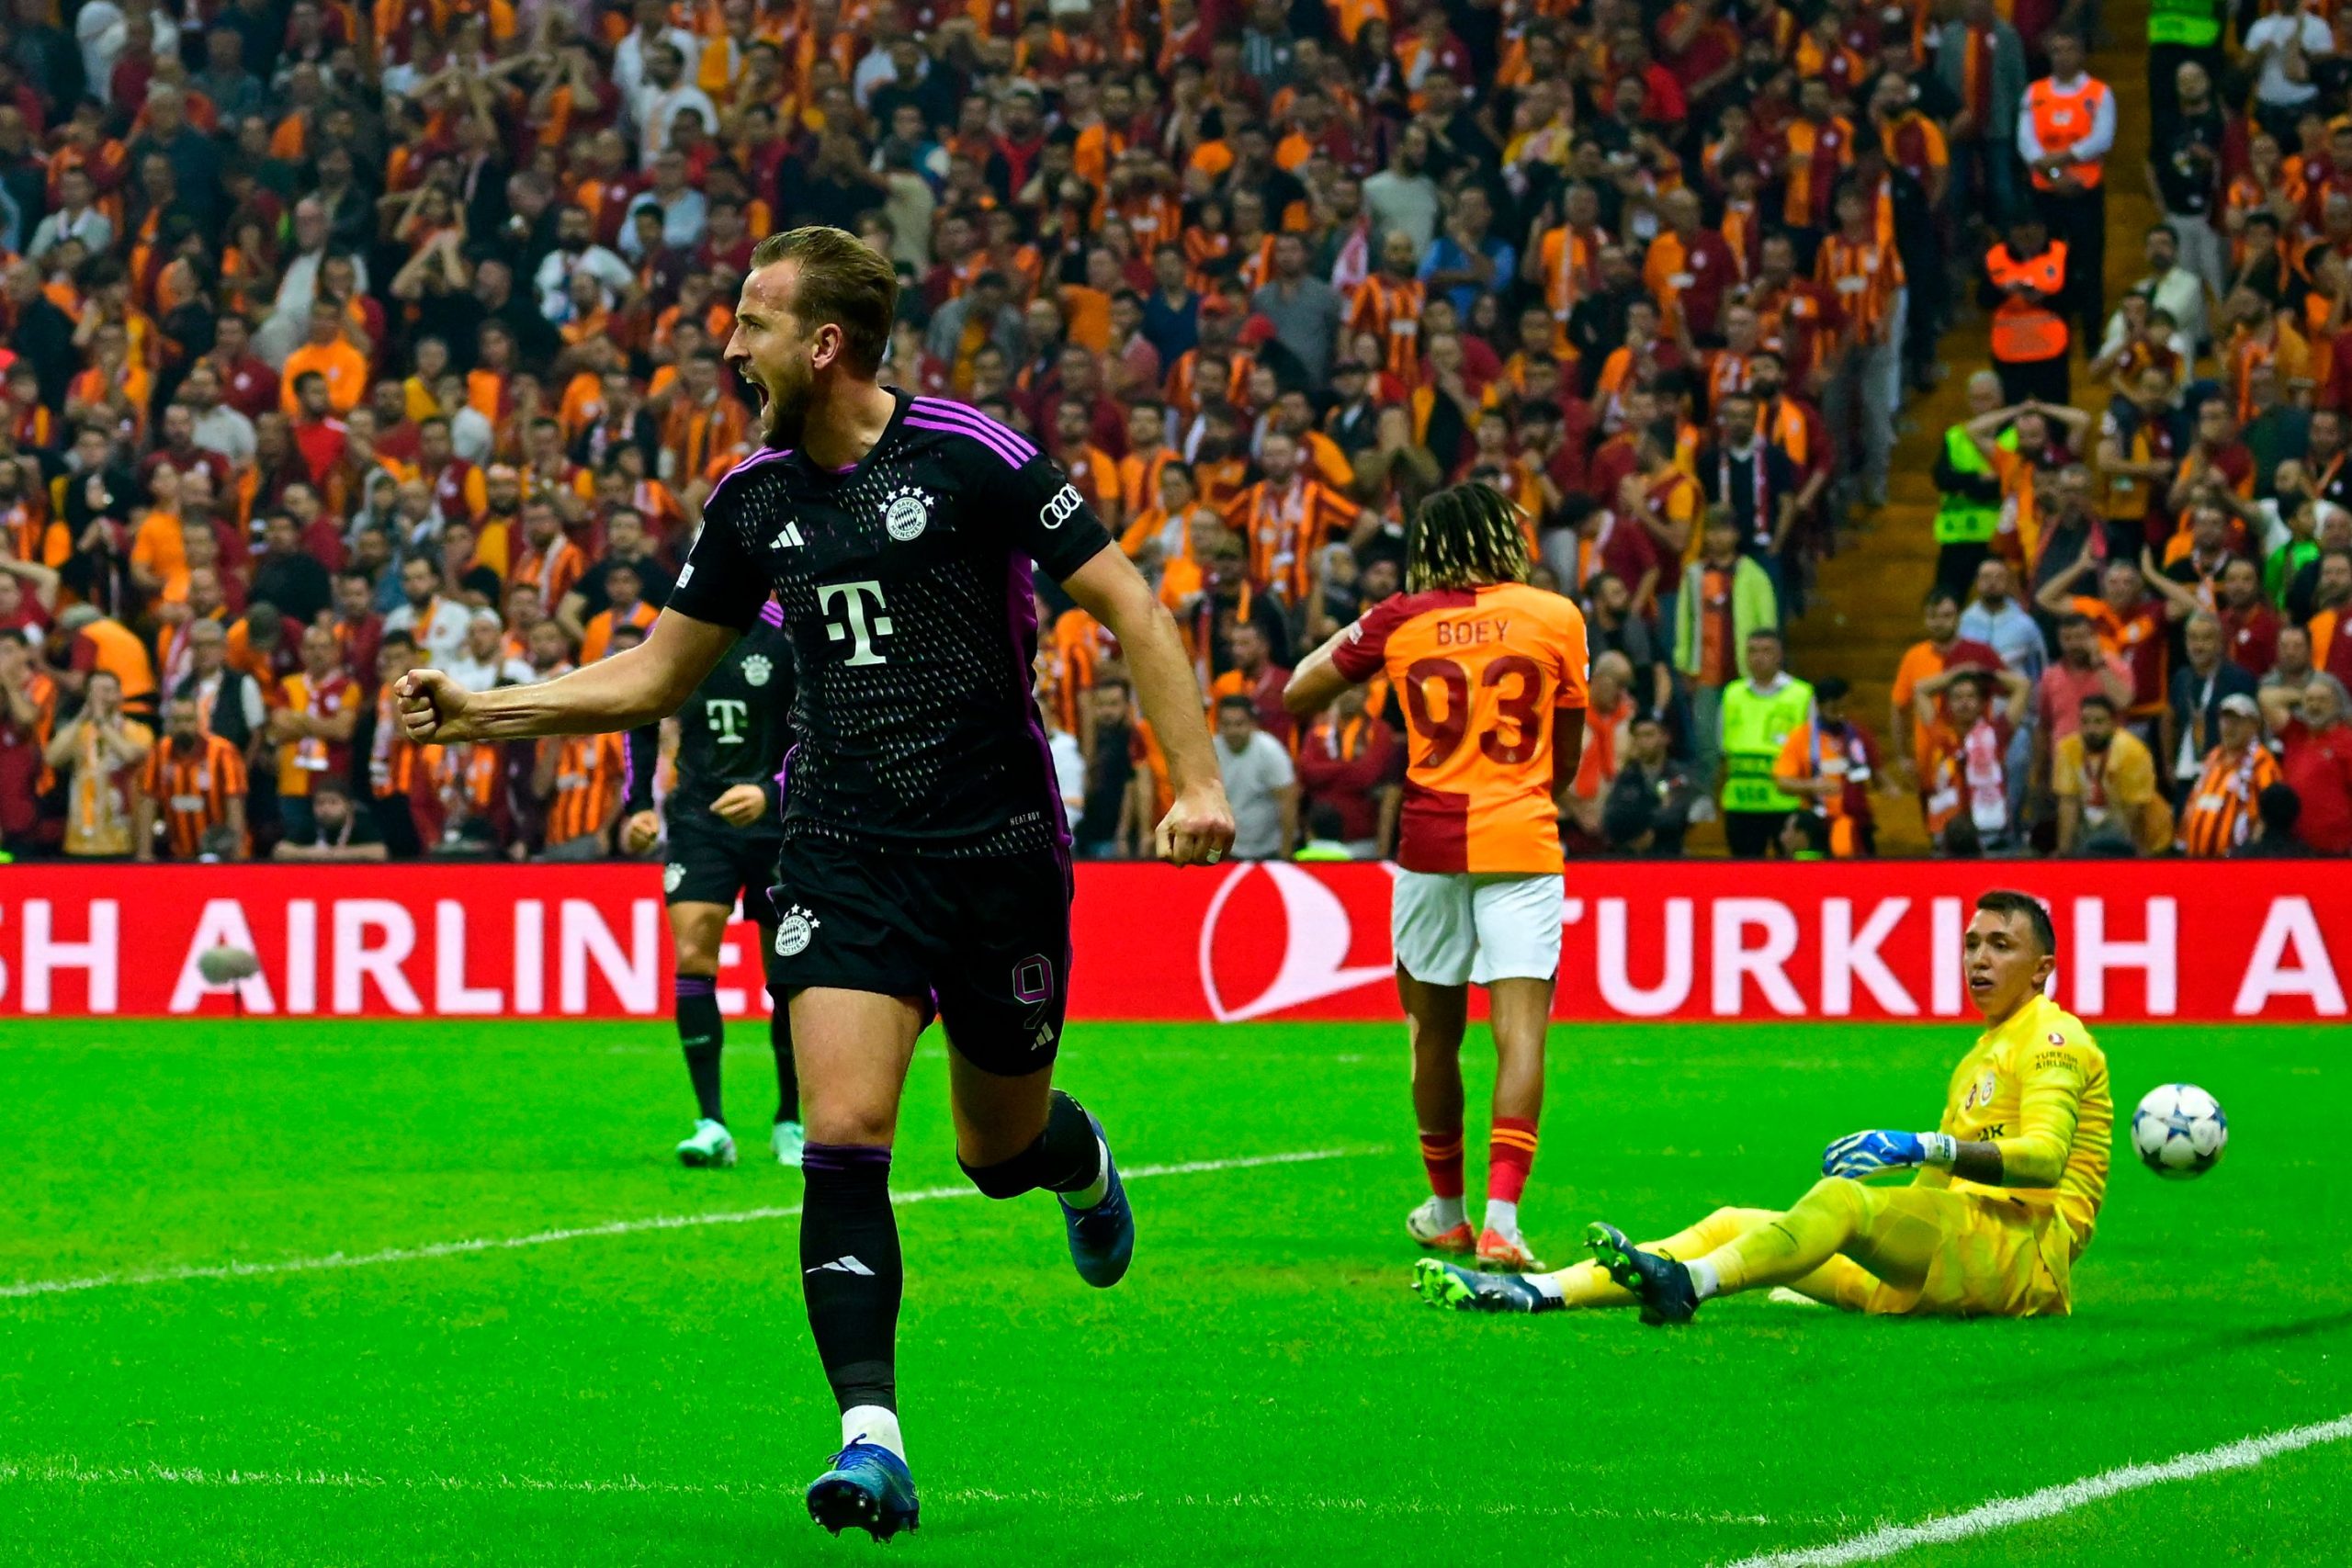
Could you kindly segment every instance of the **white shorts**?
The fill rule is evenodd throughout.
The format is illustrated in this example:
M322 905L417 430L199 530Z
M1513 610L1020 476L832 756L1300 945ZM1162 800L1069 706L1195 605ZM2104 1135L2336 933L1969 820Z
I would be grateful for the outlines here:
M1550 979L1558 968L1562 942L1564 879L1561 874L1429 874L1399 870L1393 884L1392 940L1396 963L1410 977L1429 985L1457 986L1510 978Z

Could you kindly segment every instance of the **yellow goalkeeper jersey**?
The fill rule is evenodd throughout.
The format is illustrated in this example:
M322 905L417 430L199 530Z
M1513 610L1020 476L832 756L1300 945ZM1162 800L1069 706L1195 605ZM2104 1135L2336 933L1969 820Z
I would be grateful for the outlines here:
M2055 1210L2072 1232L2072 1253L2077 1257L2090 1241L2107 1181L2114 1112L2106 1059L2079 1019L2038 995L2005 1022L1984 1032L1952 1074L1939 1130L1962 1141L1992 1141L2000 1150L2008 1184L1996 1188L1955 1179L1939 1170L1923 1172L1923 1181L1940 1177L1954 1190Z

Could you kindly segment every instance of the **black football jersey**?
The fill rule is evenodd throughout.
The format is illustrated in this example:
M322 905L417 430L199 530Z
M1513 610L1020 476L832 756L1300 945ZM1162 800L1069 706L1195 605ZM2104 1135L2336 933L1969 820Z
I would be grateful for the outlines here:
M784 830L886 843L913 852L959 856L1017 853L1068 840L1046 734L1032 692L1037 630L1032 562L1057 580L1069 577L1111 543L1109 534L1060 469L1024 436L962 404L897 391L898 408L881 437L862 461L841 472L822 471L797 451L762 450L730 470L705 501L703 526L668 605L696 619L747 631L773 591L796 659L795 743L786 768Z
M781 609L771 600L762 605L753 627L732 647L676 715L679 730L673 803L704 808L731 786L756 783L770 792L770 826L781 816L777 780L792 735L789 719L795 686L791 647L782 628ZM628 734L629 789L627 810L649 808L659 743L659 727L646 727Z

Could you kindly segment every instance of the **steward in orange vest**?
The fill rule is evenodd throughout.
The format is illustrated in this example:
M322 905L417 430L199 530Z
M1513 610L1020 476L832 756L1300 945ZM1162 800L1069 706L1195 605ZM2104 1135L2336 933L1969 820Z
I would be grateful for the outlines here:
M2104 244L2106 212L2103 163L2113 145L2117 115L2115 97L2109 86L2086 73L2084 44L2078 37L2060 29L2045 36L2051 74L2030 85L2018 112L2018 148L2030 170L2033 204L2052 233L2064 242L2075 258L2064 308L2078 320L2086 343L2097 343L2104 330Z
M2007 243L1995 246L1986 254L1984 302L1994 309L1990 338L1991 355L2007 400L2014 404L2033 397L2060 406L2069 401L2069 333L2064 320L2053 307L2064 297L2068 280L2068 245L2049 238L2041 220L2029 215L2011 223Z

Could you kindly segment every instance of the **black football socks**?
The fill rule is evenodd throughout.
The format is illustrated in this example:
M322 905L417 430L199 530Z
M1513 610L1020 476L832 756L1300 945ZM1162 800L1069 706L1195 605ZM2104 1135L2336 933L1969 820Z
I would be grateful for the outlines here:
M809 1143L803 1153L804 1201L800 1231L800 1258L805 1302L816 1348L842 1412L867 1406L895 1412L895 1334L903 1286L901 1251L888 1190L891 1154L888 1147Z
M674 982L674 1018L701 1119L722 1122L721 1062L724 1042L724 1025L716 997L716 976L680 975Z

